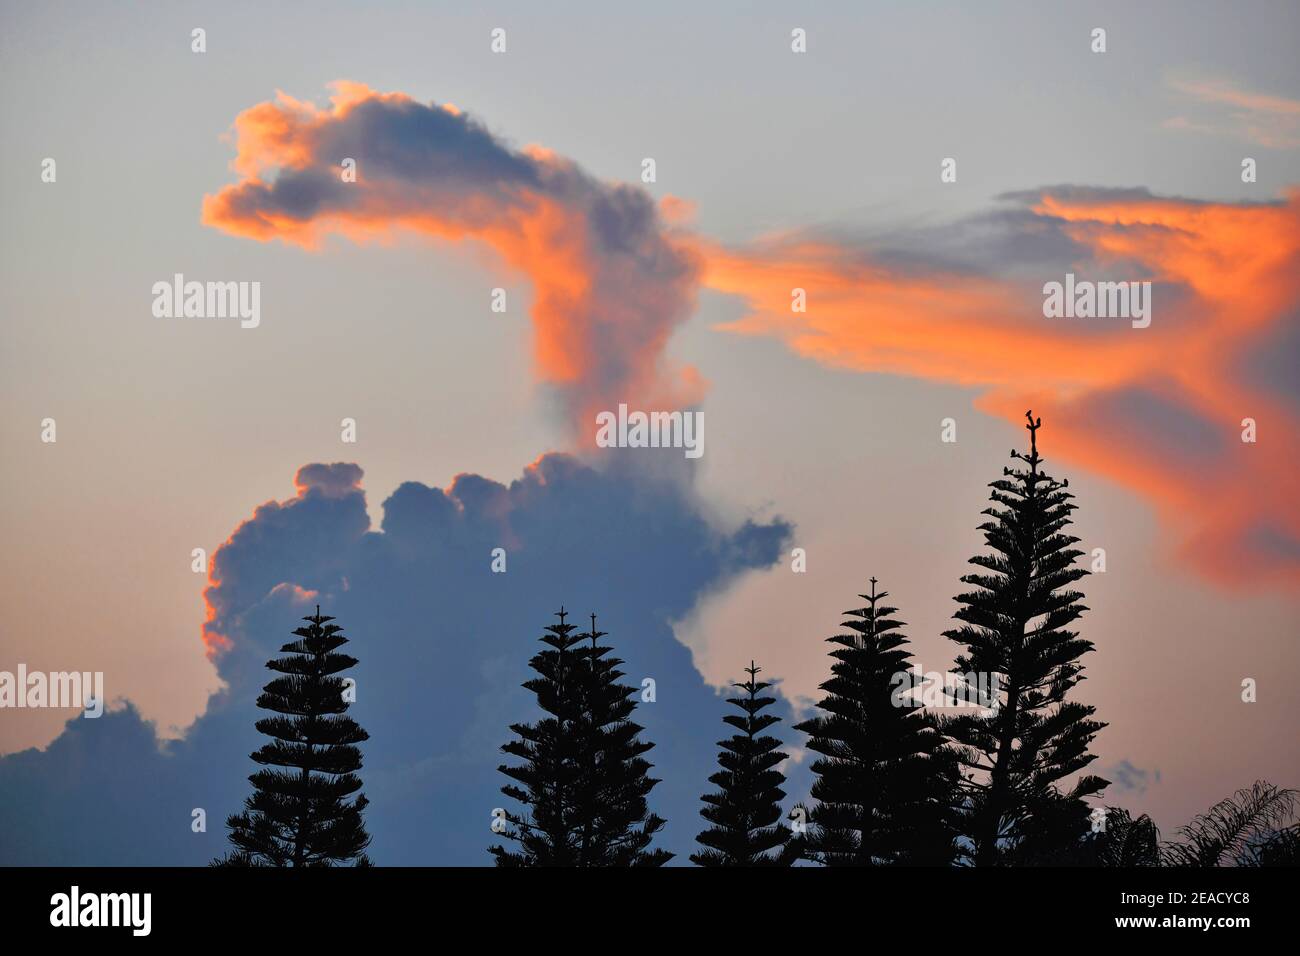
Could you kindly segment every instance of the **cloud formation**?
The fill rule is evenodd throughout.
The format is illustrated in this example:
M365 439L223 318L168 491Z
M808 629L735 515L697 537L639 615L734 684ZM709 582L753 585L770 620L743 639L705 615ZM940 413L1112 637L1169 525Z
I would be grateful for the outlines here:
M693 312L698 262L668 221L676 206L671 203L664 215L644 189L599 181L571 162L541 147L511 148L466 113L451 105L422 104L401 93L378 93L358 83L337 82L327 110L282 93L239 114L232 129L237 154L231 166L241 180L203 198L202 222L234 235L316 248L331 233L364 243L405 229L444 240L477 240L533 283L534 358L540 380L560 390L571 423L580 435L594 430L594 413L623 403L642 408L682 408L700 401L704 385L692 368L670 368L663 355L671 333ZM343 181L343 160L356 160L356 182Z
M1289 586L1300 580L1300 512L1291 500L1290 479L1300 463L1296 323L1300 308L1300 192L1269 203L1216 203L1155 196L1142 189L1114 190L1064 186L1003 196L1009 209L957 222L948 233L905 230L864 243L834 232L787 234L735 250L701 242L707 287L743 298L747 312L722 328L734 333L777 336L798 354L835 367L912 376L971 387L979 409L1017 422L1030 406L1052 424L1047 453L1112 479L1146 496L1175 534L1179 556L1224 585ZM1091 280L1151 281L1155 314L1151 328L1135 329L1122 319L1044 319L1042 286L1070 272ZM807 313L790 308L793 288L807 290ZM1241 442L1245 418L1256 421L1258 442Z
M725 705L702 679L671 628L701 597L777 560L792 530L780 520L722 529L682 482L647 479L616 461L598 471L566 455L546 455L507 485L473 474L458 475L447 489L407 481L384 502L381 529L371 529L356 464L311 464L299 470L293 497L261 505L214 555L207 639L225 686L181 740L163 741L129 704L94 721L72 720L46 751L31 750L0 758L0 864L200 864L225 850L224 816L238 809L249 790L257 694L271 675L264 666L317 602L345 628L358 663L355 717L372 736L363 747L368 826L374 838L373 857L380 864L487 864L492 808L502 805L501 750L511 722L530 719L536 704L521 687L542 631L562 601L581 623L596 610L632 685L654 677L658 701L637 706L660 783L650 802L669 822L664 841L685 860L699 826L699 797L715 767L714 735L699 730L720 725ZM191 832L192 809L207 811L207 833ZM506 573L491 572L491 552L506 547ZM796 775L792 793L806 791L807 780ZM750 658L741 650L735 662L737 675Z
M1163 124L1166 128L1220 135L1227 135L1273 149L1292 149L1300 147L1300 100L1247 90L1226 79L1181 79L1171 81L1170 86L1179 93L1205 107L1210 118L1197 120L1182 116L1172 117Z
M1112 785L1119 792L1127 794L1144 794L1152 783L1160 785L1162 776L1160 770L1149 771L1136 766L1126 759L1122 759L1118 763L1104 771L1107 778L1112 781Z
M1006 196L1002 207L939 230L904 229L868 242L830 231L785 235L732 250L676 230L679 203L657 207L641 189L600 182L543 148L512 149L460 110L342 83L327 110L280 95L239 115L235 128L237 182L204 199L204 222L235 235L317 248L331 233L362 242L405 229L440 239L481 241L530 277L537 291L533 318L539 379L561 390L575 428L617 402L678 407L699 400L700 381L663 363L668 336L690 314L699 285L742 298L747 312L729 331L777 336L799 354L838 367L927 378L975 389L979 408L1016 421L1029 405L1053 422L1049 452L1116 479L1154 502L1195 567L1225 583L1294 584L1300 564L1300 520L1286 493L1296 464L1300 198L1261 204L1204 203L1135 191L1060 187ZM314 463L298 469L293 497L260 505L213 556L203 637L225 684L182 740L163 742L131 705L93 721L73 720L49 749L0 757L0 864L200 863L224 850L223 818L247 795L254 705L268 659L316 602L341 619L359 656L357 718L370 732L364 772L375 858L382 863L481 863L501 780L495 769L508 723L529 713L526 663L555 604L599 612L632 681L655 677L659 701L639 708L662 783L652 802L668 819L667 846L684 855L698 826L698 795L714 765L711 727L723 709L671 629L706 595L777 561L791 531L780 519L722 530L688 485L614 454L599 471L566 454L544 455L509 485L462 473L445 489L407 481L384 504L381 528L371 528L358 465ZM1043 319L1041 285L1067 272L1154 282L1156 313L1151 328ZM1260 442L1244 446L1237 436L1243 416L1259 422ZM792 288L808 289L808 313L790 312ZM806 794L806 768L793 767L789 793ZM192 808L208 811L208 833L191 833ZM508 573L490 572L495 547L508 549ZM357 159L358 182L341 181L341 159Z
M780 337L797 353L831 366L920 377L975 389L979 409L1017 421L1031 405L1052 421L1052 453L1130 487L1152 503L1174 534L1174 550L1199 571L1226 585L1287 586L1300 578L1300 518L1281 489L1296 463L1295 324L1300 297L1300 193L1269 203L1215 203L1155 196L1144 190L1063 186L1006 195L996 209L941 228L902 228L866 241L834 230L796 232L729 249L683 230L681 200L656 205L640 187L600 182L543 147L512 149L461 110L341 81L327 110L281 94L240 114L234 124L237 182L204 199L204 222L233 234L315 247L331 233L362 242L402 228L445 239L479 239L528 276L537 290L533 319L540 380L560 388L576 435L590 439L596 411L617 407L683 407L700 400L703 385L691 369L667 369L663 354L672 331L690 315L699 285L743 298L747 313L727 331ZM1157 314L1149 330L1103 320L1046 320L1042 314L1042 285L1069 272L1094 280L1151 281ZM1296 103L1199 82L1185 92L1255 114L1292 118ZM808 290L808 312L791 313L791 289ZM1244 418L1258 422L1258 443L1239 442ZM339 163L357 159L358 182L343 183Z

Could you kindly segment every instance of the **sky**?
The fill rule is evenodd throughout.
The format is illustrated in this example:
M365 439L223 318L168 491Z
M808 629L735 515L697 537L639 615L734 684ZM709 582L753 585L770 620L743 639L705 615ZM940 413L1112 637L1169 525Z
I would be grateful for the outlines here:
M0 527L0 669L104 671L111 712L96 722L55 710L0 710L0 862L201 862L221 850L222 820L243 799L261 663L320 597L336 609L362 661L357 719L372 732L366 778L379 862L484 862L500 742L526 708L526 660L557 605L597 612L633 676L656 676L660 701L643 709L671 848L689 853L721 708L716 695L753 657L779 682L786 719L805 713L828 669L824 642L874 574L890 591L923 669L947 669L955 649L944 637L988 493L1033 406L1049 471L1071 480L1081 550L1106 549L1107 571L1084 580L1087 679L1076 692L1109 724L1094 744L1109 803L1152 814L1166 831L1255 778L1300 785L1297 625L1300 516L1291 497L1300 410L1300 75L1295 4L1101 4L672 4L614 12L605 5L225 4L0 6L0 206L0 439L5 449ZM707 424L704 455L595 448L591 414L621 403L700 410ZM1066 275L1153 283L1152 324L1044 318L1041 287ZM173 277L261 282L261 324L156 318L151 287ZM787 724L792 795L807 777ZM357 156L359 181L344 186L335 174L341 156ZM75 822L87 791L104 794L99 815ZM508 573L489 576L495 546L511 553ZM192 807L212 814L208 834L190 832ZM208 575L191 570L194 547L212 558ZM341 419L357 421L357 442L341 442ZM1257 421L1258 441L1239 440L1244 417ZM40 441L44 418L56 419L58 442ZM792 29L806 30L807 53L791 52ZM794 287L806 289L807 312L790 311ZM1241 701L1244 678L1258 680L1258 701Z

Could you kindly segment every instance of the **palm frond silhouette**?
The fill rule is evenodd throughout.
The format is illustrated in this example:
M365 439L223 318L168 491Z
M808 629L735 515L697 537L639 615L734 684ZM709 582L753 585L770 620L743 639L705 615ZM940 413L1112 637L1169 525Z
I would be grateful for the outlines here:
M1165 865L1208 867L1229 865L1296 865L1296 826L1285 824L1295 817L1299 792L1259 780L1251 788L1243 788L1198 816L1178 831L1182 840L1164 844L1162 855ZM1285 861L1290 853L1290 864Z

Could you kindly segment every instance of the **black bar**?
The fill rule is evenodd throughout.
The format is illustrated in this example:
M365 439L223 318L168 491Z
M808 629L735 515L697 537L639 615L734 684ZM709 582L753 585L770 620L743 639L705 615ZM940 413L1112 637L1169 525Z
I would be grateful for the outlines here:
M202 868L41 868L0 870L6 939L41 936L134 941L132 926L52 926L56 893L70 897L74 885L84 907L87 895L149 893L149 938L185 942L289 940L370 941L396 933L431 933L429 941L462 949L454 934L469 932L495 948L499 941L545 942L537 934L558 939L571 933L603 927L619 933L617 946L651 933L660 945L694 945L755 920L783 937L812 939L851 925L855 940L930 939L946 949L954 939L977 947L1005 933L1054 932L1063 940L1101 935L1177 938L1193 933L1228 946L1244 932L1284 933L1294 918L1289 871L1269 869L871 869L701 870L688 867L614 872L379 867L367 869L249 870ZM1243 925L1191 925L1188 920L1246 920ZM121 923L142 922L142 910L122 910ZM1119 925L1118 919L1154 919L1154 926ZM581 927L565 928L580 913Z

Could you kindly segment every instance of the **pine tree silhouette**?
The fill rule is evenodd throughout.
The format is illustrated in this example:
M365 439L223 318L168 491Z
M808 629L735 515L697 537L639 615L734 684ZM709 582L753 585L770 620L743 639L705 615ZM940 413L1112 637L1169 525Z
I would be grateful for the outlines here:
M228 817L229 839L236 849L215 864L232 866L326 866L350 861L362 866L370 864L364 852L370 841L361 816L367 802L363 793L350 803L345 799L363 786L355 772L363 765L357 745L369 737L346 713L345 682L336 675L358 663L354 657L334 652L348 641L317 605L316 613L303 619L310 624L292 632L300 639L282 646L281 653L290 655L269 661L267 667L282 674L267 684L256 705L277 715L257 720L255 729L273 739L250 756L265 767L249 777L255 789L245 802L245 811Z
M578 634L561 607L558 625L550 625L541 639L549 647L535 655L529 664L540 676L525 683L548 716L535 723L510 725L517 738L501 748L524 763L498 768L518 783L504 786L501 791L529 808L526 816L506 811L501 836L520 844L516 852L497 844L489 848L499 866L659 866L671 859L672 853L648 847L665 821L648 811L646 797L658 780L647 776L651 765L641 756L654 746L638 738L642 728L629 719L635 707L633 688L619 683L621 660L607 656L612 648L600 645L594 614L590 633Z
M762 733L780 721L780 717L759 712L774 703L776 698L760 695L770 684L755 679L760 669L751 660L747 682L732 684L744 693L727 701L741 710L743 715L728 713L722 720L739 732L717 744L721 749L718 760L722 769L708 778L719 790L701 797L706 806L700 813L712 826L698 834L697 842L708 848L691 855L690 860L700 866L763 866L792 864L798 857L797 844L791 841L791 831L780 823L785 775L775 768L788 756L777 750L780 741Z
M947 865L954 857L954 834L948 820L957 780L956 756L914 699L894 694L899 685L894 676L910 671L911 654L903 648L909 641L896 630L903 625L891 617L898 609L878 604L888 593L878 591L873 577L866 607L850 611L842 626L851 631L831 637L832 677L820 686L827 694L818 704L821 714L796 726L810 736L808 747L822 755L811 767L818 776L810 793L819 803L810 810L806 857L831 866L909 865Z
M548 716L532 724L512 724L510 730L519 738L504 744L501 750L524 761L518 766L500 765L499 771L518 782L503 786L501 792L529 808L527 817L507 811L500 818L507 827L493 829L519 844L519 852L510 852L499 844L489 848L499 866L575 866L578 859L574 834L582 822L577 801L580 768L577 730L582 723L584 707L581 636L567 620L563 606L557 614L560 623L547 626L540 640L548 647L531 658L530 666L538 675L522 685L536 695L538 705Z
M584 727L587 740L584 748L589 786L583 790L592 809L584 828L582 858L590 861L587 865L624 866L663 866L674 854L661 849L648 849L654 834L664 827L665 820L648 811L646 797L659 780L648 776L651 765L641 756L655 746L638 738L643 728L629 719L635 708L635 688L618 683L620 659L606 656L612 649L597 642L607 634L596 629L596 617L593 613L586 656L589 683Z
M944 634L967 649L956 661L957 671L1000 674L999 705L992 714L958 714L943 721L943 730L957 743L964 769L962 787L963 825L968 861L978 865L1042 862L1083 839L1090 811L1081 799L1104 789L1109 782L1087 774L1063 793L1056 784L1093 762L1087 747L1104 724L1092 719L1096 709L1064 698L1082 678L1079 658L1094 646L1067 628L1087 609L1070 585L1089 573L1073 563L1083 553L1071 547L1080 540L1065 533L1073 509L1067 483L1041 472L1035 434L1042 423L1027 412L1030 447L1028 456L1013 450L1011 456L1028 464L1028 470L1004 468L1004 477L990 484L993 506L982 512L990 519L979 527L993 553L977 555L969 560L987 573L966 574L960 581L977 589L957 596L959 627Z

